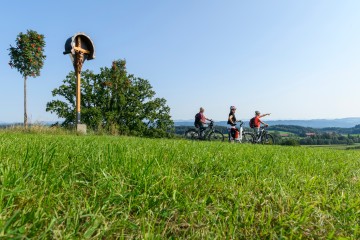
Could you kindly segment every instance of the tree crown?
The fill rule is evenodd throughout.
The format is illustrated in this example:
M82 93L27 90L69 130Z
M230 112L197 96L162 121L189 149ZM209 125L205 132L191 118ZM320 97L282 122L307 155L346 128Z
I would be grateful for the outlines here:
M46 57L44 54L45 41L44 40L44 35L39 34L35 31L31 30L27 30L27 33L20 32L16 39L16 46L10 46L9 51L10 61L9 63L10 67L17 69L24 78L30 76L34 77L40 75L40 71L43 66Z

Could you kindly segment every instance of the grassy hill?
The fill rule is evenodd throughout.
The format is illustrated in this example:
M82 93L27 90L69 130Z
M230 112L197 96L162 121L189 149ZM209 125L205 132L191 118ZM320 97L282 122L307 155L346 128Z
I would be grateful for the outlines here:
M258 238L264 239L295 238L329 239L343 237L358 239L360 235L360 170L360 151L348 151L293 147L250 145L125 137L60 135L15 133L0 130L0 238L80 239L93 238L97 239L140 238L160 239L169 238L203 239Z

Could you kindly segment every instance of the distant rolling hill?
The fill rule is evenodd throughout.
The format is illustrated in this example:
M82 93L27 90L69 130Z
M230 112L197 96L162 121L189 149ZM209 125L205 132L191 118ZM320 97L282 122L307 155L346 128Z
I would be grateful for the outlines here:
M301 120L266 120L266 118L263 120L271 126L280 125L291 125L304 127L317 128L352 128L356 125L360 125L360 118L352 117L353 118L330 119L323 119ZM175 126L193 126L193 120L175 120L174 122ZM9 123L0 121L0 128L1 128L13 125L20 125L23 123ZM227 126L226 121L216 121L216 126ZM51 125L55 123L54 121L50 121L46 122L42 122L41 125ZM245 122L244 126L248 126L249 119L243 121Z
M356 125L360 124L360 118L354 118L330 119L324 119L302 120L263 120L267 123L272 126L277 125L293 125L305 127L318 128L327 128L332 127L347 128L351 128L355 126ZM191 126L193 125L193 121L189 120L190 121L174 121L176 127L177 126ZM227 126L226 121L219 121L215 124L221 126ZM250 120L245 120L245 125L248 126L248 121Z

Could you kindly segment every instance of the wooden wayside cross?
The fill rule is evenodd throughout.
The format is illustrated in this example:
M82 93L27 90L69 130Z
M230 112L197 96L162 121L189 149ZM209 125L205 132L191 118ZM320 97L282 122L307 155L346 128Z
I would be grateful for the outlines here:
M83 64L85 60L91 60L95 58L95 50L94 45L90 38L86 34L79 32L72 37L68 38L65 44L65 49L64 54L70 54L76 75L76 121L78 129L80 125L85 125L81 123L80 113L81 99L81 93L80 89L81 81L81 72ZM86 125L85 128L86 130Z

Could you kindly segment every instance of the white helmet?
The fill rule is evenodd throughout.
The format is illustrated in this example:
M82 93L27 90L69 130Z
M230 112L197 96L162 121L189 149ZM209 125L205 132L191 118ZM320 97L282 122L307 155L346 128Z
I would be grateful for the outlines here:
M234 106L230 106L230 110L234 110L232 109L236 110L236 107Z

